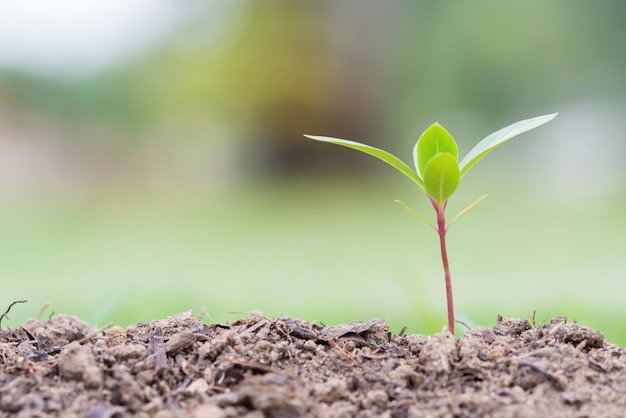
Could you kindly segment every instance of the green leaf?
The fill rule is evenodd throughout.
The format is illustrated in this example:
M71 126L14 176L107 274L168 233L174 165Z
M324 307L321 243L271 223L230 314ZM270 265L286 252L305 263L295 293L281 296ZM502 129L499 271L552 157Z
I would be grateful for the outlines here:
M437 232L437 228L427 219L423 216L418 214L414 211L404 202L400 200L395 200L395 202L396 202L403 206L404 209L411 215L430 226L435 232Z
M318 141L331 143L354 149L375 157L385 162L404 174L424 189L424 183L416 173L405 163L398 158L386 151L373 147L353 141L323 136L314 136L305 134L304 136L310 139Z
M517 122L489 135L477 144L460 163L461 176L465 175L477 162L494 149L506 141L520 134L540 126L550 121L556 117L559 113L555 113L547 115L541 116Z
M484 199L489 195L484 195L478 199L464 209L456 215L448 225L448 229L462 216L473 209Z
M443 204L445 200L453 194L459 184L460 178L460 170L456 158L450 153L444 152L436 155L430 159L424 170L424 183L427 193L440 204Z
M429 161L439 153L448 153L458 161L458 148L456 143L450 134L438 123L434 123L427 129L423 133L418 140L414 149L414 159L417 172L424 179L425 168Z

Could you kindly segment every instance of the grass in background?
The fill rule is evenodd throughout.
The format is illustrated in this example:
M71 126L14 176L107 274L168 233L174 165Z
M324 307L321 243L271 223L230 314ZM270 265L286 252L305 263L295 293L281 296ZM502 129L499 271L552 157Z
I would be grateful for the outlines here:
M91 199L48 200L0 207L0 272L5 306L16 299L30 299L29 305L16 305L4 325L15 326L28 317L34 316L45 301L53 301L43 317L53 313L70 313L99 326L111 320L121 325L158 318L189 309L199 312L203 306L215 321L230 321L251 310L260 310L270 317L282 314L330 324L381 317L389 321L395 333L406 325L409 332L431 333L440 331L445 322L445 292L433 232L406 214L393 200L400 197L417 210L427 207L428 202L405 185L396 188L391 181L321 179L280 185L253 184L218 197L131 197L114 194ZM449 234L449 250L455 261L453 273L458 318L472 325L493 326L497 314L527 317L535 310L537 320L562 314L605 332L608 340L626 346L626 334L617 320L626 314L621 295L625 293L623 250L626 238L626 222L623 217L624 202L604 202L582 208L547 203L521 191L514 196L504 187L481 178L479 184L493 196L453 226ZM476 194L463 188L457 198L458 210L473 200Z

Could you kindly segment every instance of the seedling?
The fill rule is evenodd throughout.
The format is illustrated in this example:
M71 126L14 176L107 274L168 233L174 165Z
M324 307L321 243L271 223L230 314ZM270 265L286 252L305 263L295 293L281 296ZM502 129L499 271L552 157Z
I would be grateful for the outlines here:
M414 211L402 201L397 201L413 216L429 225L439 236L441 254L444 272L447 302L448 329L454 335L455 321L451 278L446 243L446 234L453 223L483 200L486 195L478 199L454 217L450 222L446 223L445 210L450 196L456 191L461 179L476 163L501 144L518 135L545 124L557 116L555 113L517 122L489 135L477 144L459 163L458 158L458 147L451 135L438 123L431 125L419 138L413 150L414 170L400 159L386 151L357 142L329 137L305 135L309 139L336 144L357 150L375 157L392 166L416 183L427 195L436 213L436 225Z

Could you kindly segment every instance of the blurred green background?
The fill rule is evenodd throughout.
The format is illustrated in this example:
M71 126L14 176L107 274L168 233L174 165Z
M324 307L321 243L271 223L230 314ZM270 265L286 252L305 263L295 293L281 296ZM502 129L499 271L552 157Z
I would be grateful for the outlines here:
M626 48L626 3L619 1L388 1L224 1L118 0L39 2L30 0L0 4L0 271L3 305L24 298L30 303L16 306L2 324L15 326L51 301L43 315L68 312L98 326L113 320L121 326L203 307L214 321L231 321L254 309L272 317L282 314L330 324L381 317L389 321L394 331L434 333L445 324L445 294L436 234L406 214L393 200L402 199L419 212L432 218L432 209L420 190L385 164L353 151L305 140L302 133L344 137L388 149L407 161L420 132L437 120L456 138L462 155L487 134L518 120L559 111L558 119L507 144L485 159L466 177L449 205L449 217L486 192L490 197L455 225L448 238L458 318L471 325L493 326L497 314L541 320L562 315L603 331L609 340L626 346L626 167Z

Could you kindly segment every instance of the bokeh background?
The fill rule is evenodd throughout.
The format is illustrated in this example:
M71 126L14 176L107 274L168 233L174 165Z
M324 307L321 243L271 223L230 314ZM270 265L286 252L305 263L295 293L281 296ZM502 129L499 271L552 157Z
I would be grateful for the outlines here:
M16 306L2 324L15 326L51 301L42 316L67 312L99 326L111 320L121 325L158 318L192 308L197 314L204 308L214 321L230 321L253 309L272 317L282 314L330 324L382 316L396 331L434 333L445 324L445 294L436 235L393 202L401 198L425 216L432 217L428 201L411 182L380 162L351 150L305 140L302 133L343 137L388 149L410 163L412 146L424 129L437 120L453 134L463 155L485 135L518 120L559 111L558 119L501 147L470 172L449 204L449 217L486 192L490 197L451 228L448 239L458 318L470 325L492 326L498 314L541 320L561 315L604 331L609 340L626 346L626 94L625 3L621 1L386 1L282 1L64 0L56 2L25 0L0 4L0 250L1 306L22 298L30 303Z

